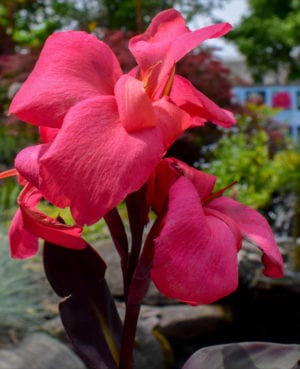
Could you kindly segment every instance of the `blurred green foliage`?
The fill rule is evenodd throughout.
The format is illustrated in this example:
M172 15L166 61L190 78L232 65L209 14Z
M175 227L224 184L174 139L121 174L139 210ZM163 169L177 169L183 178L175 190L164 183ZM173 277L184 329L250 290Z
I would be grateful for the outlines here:
M17 198L19 194L20 190L20 187L17 182L16 178L6 178L5 180L1 180L0 183L0 221L3 222L10 221L17 206Z
M249 0L248 3L250 12L242 20L226 37L235 42L242 54L244 54L253 77L256 82L261 82L266 72L274 72L278 77L280 74L280 70L285 69L288 73L288 78L292 80L300 77L300 64L299 41L300 19L300 0Z
M0 166L6 167L10 167L13 165L13 161L17 153L24 147L34 143L38 141L36 127L29 126L22 123L2 124L0 118Z
M230 130L225 130L221 138L211 150L212 158L210 162L206 163L206 167L208 172L218 177L217 184L218 189L222 188L233 182L238 181L231 189L225 193L237 199L243 203L255 208L263 208L270 204L272 197L275 192L296 191L300 184L300 156L293 146L289 138L279 125L276 125L272 120L272 109L262 106L248 106L248 112L237 114L237 126Z
M110 29L118 29L136 31L142 31L149 23L155 14L165 9L176 6L180 8L185 17L190 20L200 12L205 14L209 13L216 7L222 6L227 0L164 0L162 1L156 0L145 1L137 0L31 0L3 0L0 5L0 49L0 53L6 53L13 50L14 45L34 47L40 47L48 36L55 31L65 29L78 29L91 31L97 27L102 27Z

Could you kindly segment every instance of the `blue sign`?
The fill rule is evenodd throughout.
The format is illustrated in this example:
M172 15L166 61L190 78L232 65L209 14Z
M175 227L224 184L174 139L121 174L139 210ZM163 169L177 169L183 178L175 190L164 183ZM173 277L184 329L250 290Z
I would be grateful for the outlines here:
M257 104L265 104L271 107L282 109L273 117L283 124L286 124L289 128L294 141L297 142L300 134L300 86L295 86L280 85L276 86L237 86L233 88L234 101L243 105L249 102Z

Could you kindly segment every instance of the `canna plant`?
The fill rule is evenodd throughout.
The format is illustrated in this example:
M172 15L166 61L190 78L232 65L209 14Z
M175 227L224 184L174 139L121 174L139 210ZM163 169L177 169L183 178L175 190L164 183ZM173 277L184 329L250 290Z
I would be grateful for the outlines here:
M219 107L184 78L175 73L175 65L180 59L207 39L222 36L232 28L226 23L216 24L192 32L187 27L180 13L172 8L158 14L144 33L130 39L129 48L138 65L124 75L115 55L105 43L84 32L58 32L49 37L32 72L12 101L8 112L39 128L42 143L22 149L15 158L15 168L2 173L0 179L16 174L23 189L18 198L19 207L12 221L9 232L11 255L16 258L28 258L38 252L38 238L44 240L43 252L46 275L55 292L63 299L59 307L61 318L67 333L76 350L89 367L96 369L134 369L133 353L136 328L141 304L152 278L161 293L192 305L208 303L227 295L237 288L237 255L244 237L261 249L265 275L280 278L283 274L283 262L269 225L257 212L222 195L225 190L214 192L215 177L190 167L174 158L164 158L168 148L186 129L203 126L207 120L226 128L236 123L232 113ZM119 255L123 278L126 313L122 323L105 280L105 261L82 236L83 226L95 224L102 217L106 222ZM42 198L60 208L69 207L74 220L73 224L66 224L61 217L54 219L37 209ZM131 233L129 238L116 205L123 201L126 205ZM156 216L148 233L144 235L151 209Z

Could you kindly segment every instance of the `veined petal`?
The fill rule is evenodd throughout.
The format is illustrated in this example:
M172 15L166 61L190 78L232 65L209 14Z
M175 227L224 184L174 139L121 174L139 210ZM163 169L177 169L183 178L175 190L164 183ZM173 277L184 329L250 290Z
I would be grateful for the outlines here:
M59 130L58 128L53 128L45 126L40 126L39 129L40 136L42 140L43 144L44 143L52 142L55 138Z
M155 102L154 102L153 106L158 128L161 130L165 149L167 150L182 133L190 126L191 122L189 115L172 103L168 101L168 97L165 97Z
M235 124L235 119L232 113L226 110L221 108L211 100L193 86L188 80L183 77L176 75L174 78L173 84L170 95L171 100L178 106L182 109L186 111L191 117L201 118L207 121L209 121L221 126L225 127L229 127ZM201 123L202 126L202 120Z
M10 225L9 232L9 236L11 256L18 259L23 259L31 257L35 255L38 251L38 240L37 236L26 230L24 223L22 214L20 209L18 209L14 216Z
M168 51L170 46L178 37L184 33L189 32L184 19L180 13L174 9L169 9L159 13L158 15L154 17L146 31L142 34L132 37L129 42L129 48L143 72L144 72L158 61L164 59L164 57Z
M50 144L39 144L41 145L30 146L20 151L17 155L15 159L15 166L19 174L25 179L32 184L37 188L39 188L39 161L41 157L49 148Z
M187 32L181 35L172 43L172 47L168 55L169 62L174 64L199 45L206 40L223 36L231 30L232 26L228 23L220 23L218 24L210 25L194 31L192 32Z
M177 159L169 157L161 160L155 171L151 176L148 183L148 202L157 214L161 214L166 206L170 188L182 175L193 183L194 187L197 192L199 197L198 201L210 195L216 182L216 177L191 167L185 163Z
M157 92L161 92L159 86L165 84L175 63L181 59L187 54L206 40L213 38L219 37L225 34L230 31L231 25L227 23L221 23L219 24L211 25L192 32L189 31L182 34L173 41L168 50L166 54L162 59L163 61L161 64L158 76L153 76L156 78L156 82L157 88L151 93L155 96ZM154 83L154 78L148 83Z
M262 261L263 261L265 268L263 271L265 275L272 277L283 277L283 260L273 235L271 228L263 216L256 211L229 198L225 197L220 197L210 202L208 207L223 213L234 220L240 229L243 236L246 239L257 246L263 253Z
M160 234L155 241L155 254L151 276L158 289L167 296L178 299L193 305L212 302L225 296L237 288L238 278L236 239L228 225L219 219L209 215L205 216L196 191L193 185L187 178L180 177L170 189L169 205Z
M37 62L32 72L12 101L9 112L15 114L20 119L36 125L45 125L51 127L60 127L67 111L78 102L91 97L101 95L113 95L114 85L122 72L118 60L108 46L93 35L78 31L56 32L48 38Z
M200 201L211 194L216 182L216 177L212 175L194 168L181 161L177 159L171 158L165 158L170 162L170 166L178 172L178 175L183 175L190 180L193 184L198 194Z
M117 104L114 97L100 97L86 100L72 108L66 116L63 125L51 146L41 159L41 180L40 189L47 199L59 206L66 201L71 208L73 216L77 223L81 225L94 223L126 197L130 193L139 189L147 180L150 174L159 162L164 152L160 130L156 127L143 129L129 134L119 120Z
M165 84L175 63L188 53L193 49L198 46L204 41L208 39L222 36L230 30L231 26L227 23L223 23L209 26L192 32L187 28L184 20L180 13L173 9L169 9L158 14L152 21L146 32L131 39L129 43L129 47L140 67L142 78L147 78L149 85L148 93L152 96L156 95L161 86ZM152 67L151 77L146 76Z
M151 101L146 93L142 82L129 75L123 75L118 81L115 87L115 95L117 102L120 120L125 129L129 132L133 132L149 127L154 127L156 124L154 113Z

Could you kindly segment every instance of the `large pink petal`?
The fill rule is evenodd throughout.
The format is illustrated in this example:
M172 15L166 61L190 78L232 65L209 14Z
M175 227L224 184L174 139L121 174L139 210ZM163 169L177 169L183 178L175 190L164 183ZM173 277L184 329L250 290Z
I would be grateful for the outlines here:
M37 236L28 231L25 227L22 214L20 209L18 209L14 216L9 229L9 236L11 252L11 256L14 258L21 259L28 258L34 256L38 251L38 240Z
M208 208L214 209L225 214L234 220L240 229L243 237L259 247L263 253L262 259L265 267L264 274L271 277L283 277L283 261L271 229L265 218L256 211L229 198L225 197L220 197L210 202Z
M142 82L129 75L123 75L118 81L115 87L115 96L117 101L120 120L125 129L129 132L133 132L148 127L154 127L156 124L153 108L150 99L146 93Z
M41 160L41 182L40 189L47 199L60 207L67 199L68 204L77 223L81 225L94 223L126 197L130 193L139 189L147 180L150 174L159 162L164 151L160 130L156 128L148 128L129 134L119 120L117 105L114 97L100 97L87 100L75 106L67 115L63 125L51 146Z
M151 276L158 289L168 297L178 299L193 305L210 303L227 295L236 289L238 283L237 248L235 236L225 222L213 216L205 215L201 206L198 195L192 184L188 179L181 177L172 187L170 191L169 205L160 234L155 241L155 254Z
M180 76L176 75L174 78L173 85L171 90L170 97L174 103L187 112L192 117L196 117L195 125L203 125L203 121L209 121L221 126L225 127L229 127L235 124L235 119L232 113L226 110L221 108L211 100L198 90L186 79Z
M117 59L109 47L94 36L83 32L69 31L67 32L58 32L49 37L46 42L34 69L13 100L8 112L17 115L20 119L36 125L45 125L51 127L60 127L64 117L69 108L82 100L99 95L113 95L114 85L122 72Z

